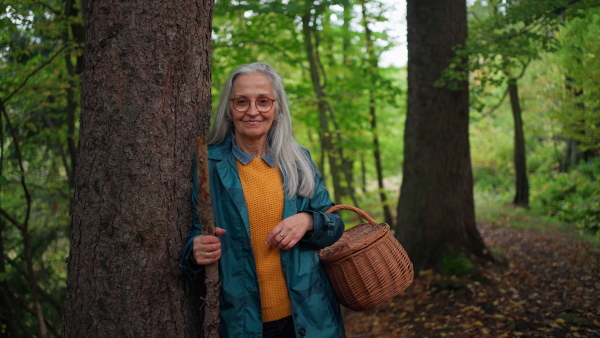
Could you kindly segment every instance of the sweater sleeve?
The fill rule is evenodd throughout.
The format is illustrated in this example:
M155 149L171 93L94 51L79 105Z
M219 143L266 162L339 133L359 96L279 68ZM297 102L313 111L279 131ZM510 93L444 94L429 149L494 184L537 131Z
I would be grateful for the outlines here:
M193 249L193 241L195 237L201 235L202 232L196 207L198 202L198 183L196 161L194 157L192 178L193 185L191 197L192 219L192 229L188 232L185 245L182 251L182 255L180 265L181 268L190 279L195 279L197 274L204 269L204 267L191 262L189 258Z

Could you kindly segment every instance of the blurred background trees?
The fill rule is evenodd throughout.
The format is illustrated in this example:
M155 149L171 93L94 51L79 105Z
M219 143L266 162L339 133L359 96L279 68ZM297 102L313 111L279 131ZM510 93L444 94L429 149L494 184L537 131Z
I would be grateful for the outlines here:
M437 84L448 88L467 74L458 70L461 58L469 60L470 109L469 134L476 217L513 204L528 207L529 213L551 218L586 236L598 238L600 223L600 184L596 181L600 172L600 119L599 108L600 86L600 14L598 0L498 1L467 1L469 36L466 46L456 46L457 55ZM390 19L390 2L343 0L319 1L247 1L217 0L214 8L212 68L213 98L217 98L226 75L238 64L261 60L280 70L290 97L296 137L310 149L337 203L356 204L383 222L395 223L404 161L404 139L407 108L407 66L382 64L382 55L396 43L381 25ZM79 104L85 20L82 2L64 1L5 0L0 6L0 252L0 333L9 336L59 335L64 302L74 177L79 131Z

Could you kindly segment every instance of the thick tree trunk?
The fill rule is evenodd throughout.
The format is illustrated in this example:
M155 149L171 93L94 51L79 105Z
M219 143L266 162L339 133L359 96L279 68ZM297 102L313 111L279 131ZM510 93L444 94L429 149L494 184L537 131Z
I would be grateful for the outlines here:
M525 144L522 119L522 115L518 93L518 88L515 80L514 79L509 82L508 88L514 123L514 161L516 177L516 189L513 204L520 207L529 208L529 188L526 161Z
M429 1L409 0L407 4L408 34L408 109L405 129L403 179L399 200L397 222L395 228L398 239L406 249L414 265L415 271L436 265L444 252L464 251L478 255L485 255L485 245L476 227L474 210L472 174L468 134L469 108L468 87L466 82L460 84L459 91L433 86L448 65L448 60L454 56L453 48L464 43L467 35L466 4L464 0L435 0Z
M139 1L129 2L101 0L89 2L86 33L85 66L83 75L80 138L75 177L75 193L67 285L67 295L62 335L66 337L192 337L201 336L202 315L200 311L198 281L193 284L187 281L179 269L179 259L186 235L190 228L192 207L190 201L192 163L195 151L194 138L207 133L210 113L210 69L212 1Z

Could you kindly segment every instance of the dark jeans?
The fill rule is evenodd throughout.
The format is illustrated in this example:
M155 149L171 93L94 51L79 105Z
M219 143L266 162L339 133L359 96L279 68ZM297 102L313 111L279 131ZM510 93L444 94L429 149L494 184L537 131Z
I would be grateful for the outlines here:
M263 338L296 338L292 316L289 316L275 321L272 321L263 323Z

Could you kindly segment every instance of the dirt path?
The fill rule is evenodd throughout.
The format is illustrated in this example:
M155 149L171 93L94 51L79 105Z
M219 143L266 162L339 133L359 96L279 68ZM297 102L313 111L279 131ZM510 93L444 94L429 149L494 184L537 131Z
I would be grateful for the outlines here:
M487 224L479 227L486 242L492 247L499 249L510 261L509 268L485 263L478 263L479 272L469 277L447 278L425 270L404 293L391 301L367 312L358 313L348 310L344 312L348 337L519 337L600 337L600 249L556 232L543 233L538 231L502 228Z

